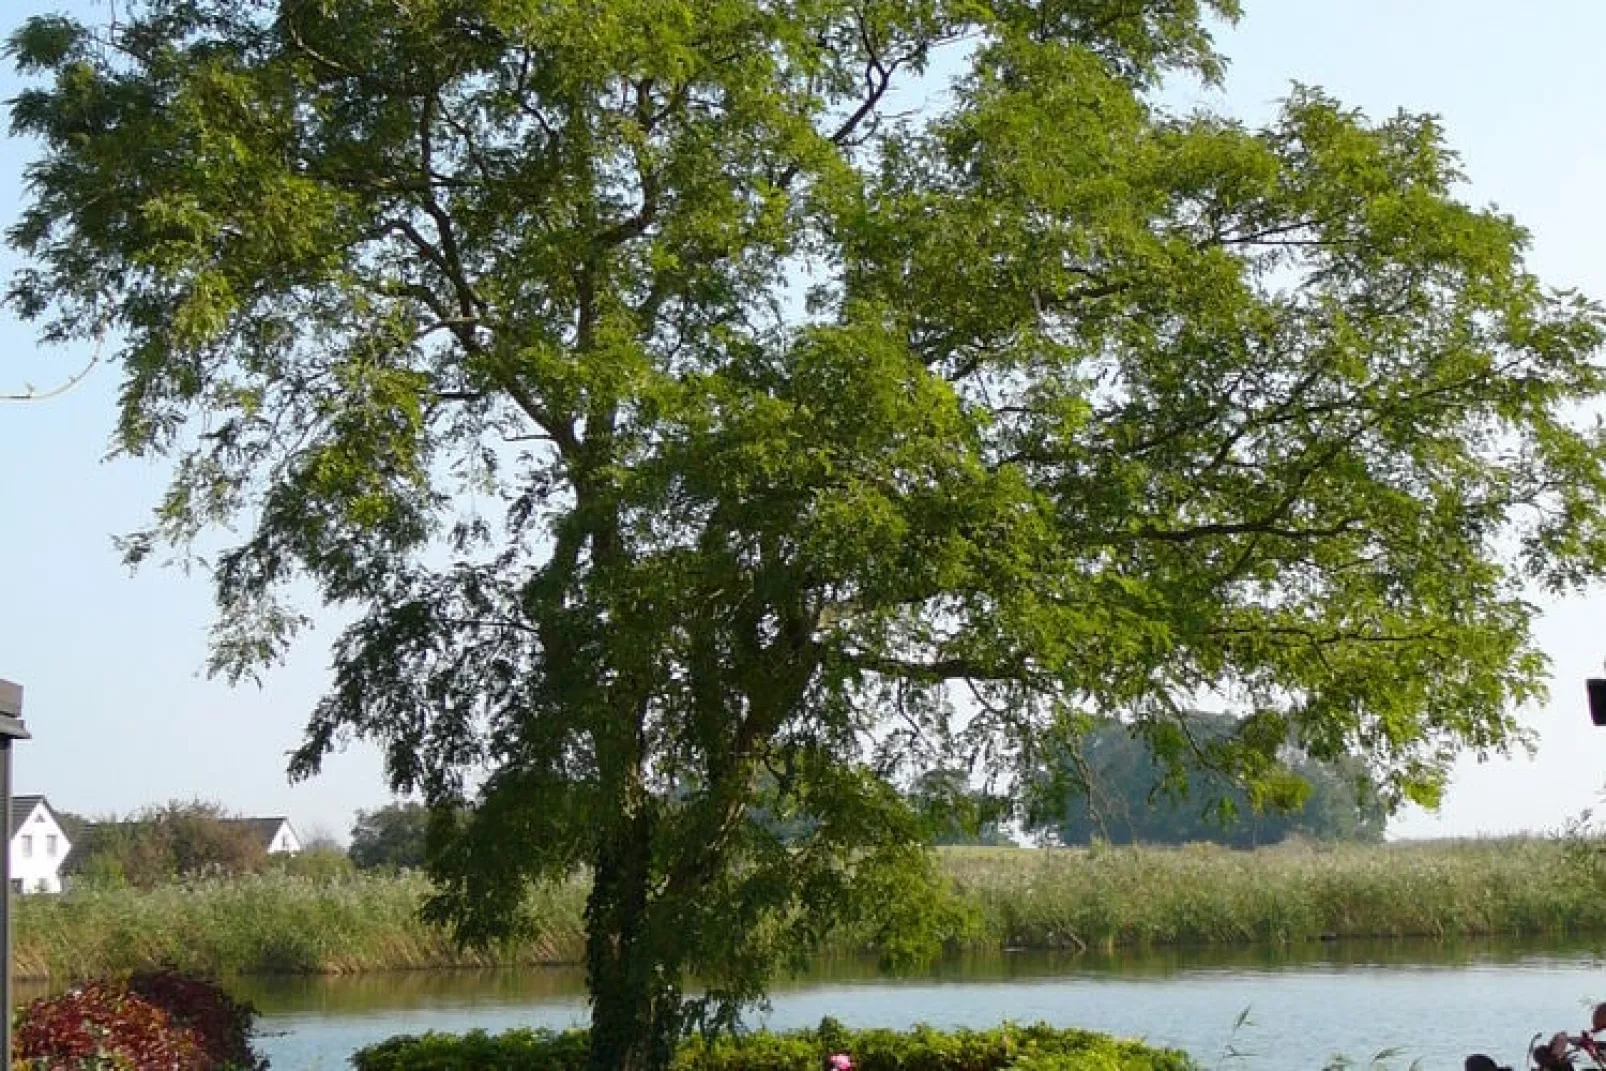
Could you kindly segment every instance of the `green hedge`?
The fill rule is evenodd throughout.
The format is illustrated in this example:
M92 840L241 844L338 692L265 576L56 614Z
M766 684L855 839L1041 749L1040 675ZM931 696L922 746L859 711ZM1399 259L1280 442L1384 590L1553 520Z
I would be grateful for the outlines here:
M1044 1025L1026 1027L1006 1026L995 1030L944 1032L922 1027L906 1033L885 1030L849 1031L828 1020L817 1030L785 1034L760 1034L708 1042L694 1038L683 1044L676 1061L677 1069L704 1071L820 1071L829 1055L841 1051L851 1055L856 1071L1196 1071L1197 1065L1184 1054L1080 1030L1057 1030ZM431 1034L393 1038L359 1052L351 1059L357 1071L586 1071L587 1033L518 1030L495 1036L478 1030L464 1035Z

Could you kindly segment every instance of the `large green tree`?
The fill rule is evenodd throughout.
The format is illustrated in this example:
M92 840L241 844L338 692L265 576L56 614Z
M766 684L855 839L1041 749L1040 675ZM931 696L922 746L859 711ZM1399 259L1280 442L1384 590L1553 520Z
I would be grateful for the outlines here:
M308 591L357 617L334 647L335 678L292 768L303 777L347 734L380 742L396 789L421 792L433 809L434 912L472 941L516 927L525 886L585 871L596 1068L662 1068L676 1031L727 1018L830 924L870 913L891 927L919 916L917 823L899 793L920 768L974 759L999 782L1091 712L1132 723L1162 761L1225 769L1259 801L1284 794L1283 750L1358 756L1389 796L1434 800L1452 755L1506 746L1520 733L1512 710L1543 686L1524 585L1575 588L1606 567L1606 454L1598 433L1569 422L1600 390L1601 310L1530 275L1515 222L1458 202L1456 161L1431 118L1371 120L1300 88L1264 129L1162 106L1162 79L1220 75L1207 20L1236 14L1231 0L134 0L101 26L34 18L13 36L14 62L35 83L12 103L13 128L40 144L12 244L27 258L10 298L53 341L104 333L123 374L118 449L173 458L173 487L128 553L215 548L217 669L240 675L274 662L303 620ZM1211 694L1254 712L1225 740L1192 741L1177 716ZM777 834L789 815L808 816L800 839Z
M386 805L373 811L357 811L351 831L351 840L348 855L352 863L360 869L414 869L422 867L425 861L429 810L417 802L405 801Z
M1073 844L1099 839L1117 843L1139 842L1173 844L1208 840L1243 847L1276 843L1295 833L1322 840L1381 842L1386 828L1386 808L1355 761L1346 756L1335 762L1314 761L1291 750L1282 755L1291 792L1282 793L1273 806L1256 807L1243 787L1214 769L1170 770L1154 760L1147 747L1116 719L1098 719L1060 753L1044 755L1044 767L1027 786L1027 828L1039 833L1052 832L1062 843ZM1200 743L1229 741L1239 727L1236 717L1198 712L1183 717L1182 729Z

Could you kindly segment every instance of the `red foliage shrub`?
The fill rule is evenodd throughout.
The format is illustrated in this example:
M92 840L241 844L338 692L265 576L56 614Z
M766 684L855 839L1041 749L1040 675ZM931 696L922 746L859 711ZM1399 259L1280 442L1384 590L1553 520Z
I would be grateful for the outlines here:
M72 1071L94 1059L133 1071L161 1068L176 1071L203 1071L214 1066L199 1046L196 1034L173 1023L166 1012L117 983L93 982L77 987L57 997L42 998L27 1006L16 1029L15 1057L51 1071Z
M15 1054L22 1066L59 1071L75 1071L83 1066L126 1068L135 1071L260 1071L267 1064L252 1052L249 1041L254 1009L229 997L216 983L168 971L138 974L126 982L95 981L81 985L59 996L33 1001L22 1013L17 1024Z
M256 1011L249 1003L236 1001L215 981L166 970L137 973L129 980L128 987L133 993L166 1012L174 1023L193 1032L202 1050L213 1062L212 1066L250 1071L265 1068L267 1063L253 1052L250 1042Z

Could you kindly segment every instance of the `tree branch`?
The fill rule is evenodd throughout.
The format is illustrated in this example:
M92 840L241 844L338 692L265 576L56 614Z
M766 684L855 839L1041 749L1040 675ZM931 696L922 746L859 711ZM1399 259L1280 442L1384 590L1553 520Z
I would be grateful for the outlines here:
M1328 538L1356 531L1364 517L1351 517L1332 525L1303 528L1281 527L1274 523L1275 518L1285 512L1286 506L1281 503L1263 520L1199 525L1181 529L1142 528L1130 534L1131 540L1146 540L1169 543L1185 543L1201 539L1248 534L1269 536L1293 540ZM1119 536L1108 537L1119 541Z
M852 668L886 677L901 678L936 683L950 680L985 681L1011 681L1025 679L1033 674L1023 666L1011 667L985 663L964 657L956 657L926 661L901 659L888 656L843 654L837 656L838 661Z

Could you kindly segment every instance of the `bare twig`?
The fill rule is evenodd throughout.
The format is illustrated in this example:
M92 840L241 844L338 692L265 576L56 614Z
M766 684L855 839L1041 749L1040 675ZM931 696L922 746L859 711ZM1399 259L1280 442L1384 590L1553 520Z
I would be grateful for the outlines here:
M0 402L39 402L46 401L62 396L83 381L101 361L104 338L104 334L97 334L94 350L87 364L79 371L58 385L45 391L38 391L29 384L25 384L23 392L0 394Z

